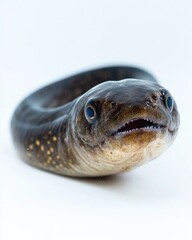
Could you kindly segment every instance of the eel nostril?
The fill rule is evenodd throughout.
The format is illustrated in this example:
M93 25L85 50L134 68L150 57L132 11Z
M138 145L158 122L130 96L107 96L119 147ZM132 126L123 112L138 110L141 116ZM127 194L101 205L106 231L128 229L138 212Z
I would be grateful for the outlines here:
M147 106L151 106L152 104L153 103L149 100L146 100L145 103Z
M116 103L114 102L111 103L112 108L116 106Z
M155 101L157 101L157 95L156 94L152 94L151 98Z

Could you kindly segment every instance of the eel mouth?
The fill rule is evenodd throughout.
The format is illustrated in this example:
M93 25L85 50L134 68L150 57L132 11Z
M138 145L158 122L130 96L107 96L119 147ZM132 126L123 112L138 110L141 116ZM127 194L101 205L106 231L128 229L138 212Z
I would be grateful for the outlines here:
M154 131L158 131L165 127L164 125L157 123L152 120L148 119L134 119L127 122L117 129L112 135L114 136L118 136L127 135L127 134L141 130Z

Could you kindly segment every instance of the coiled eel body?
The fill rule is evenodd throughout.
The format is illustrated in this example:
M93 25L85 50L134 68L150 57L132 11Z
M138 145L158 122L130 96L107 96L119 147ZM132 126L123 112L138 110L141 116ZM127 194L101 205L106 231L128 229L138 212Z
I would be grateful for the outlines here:
M154 77L146 71L138 68L126 66L113 66L84 72L67 78L42 88L29 96L21 102L14 112L11 122L11 130L14 143L19 153L24 160L34 166L52 172L68 176L79 177L91 177L111 175L130 170L137 166L139 166L158 156L173 142L177 133L179 125L179 116L176 104L169 91L159 85Z

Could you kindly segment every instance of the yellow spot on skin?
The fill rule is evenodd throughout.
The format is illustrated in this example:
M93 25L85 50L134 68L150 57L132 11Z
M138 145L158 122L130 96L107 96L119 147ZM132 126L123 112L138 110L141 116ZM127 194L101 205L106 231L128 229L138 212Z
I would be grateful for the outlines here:
M58 165L62 168L63 166L63 164Z
M51 162L50 158L49 160L48 158L47 163L50 164Z
M37 146L40 146L40 141L39 140L35 140L37 141L35 142Z
M68 166L72 166L73 164L72 160L70 158L68 161Z
M53 152L54 152L54 150L51 146L50 151Z
M48 146L50 143L50 141L47 141Z
M34 149L33 148L33 144L30 144L29 147L30 150Z
M48 155L52 154L51 153L48 149L47 154Z
M52 162L55 166L56 162L55 161Z
M41 145L40 149L41 147L41 151L44 151L45 149L43 145Z
M52 158L50 155L48 158L51 162Z
M53 141L57 141L57 137L55 136L53 136Z
M56 158L59 159L60 159L60 156L58 154Z
M30 157L31 157L31 153L27 152L27 156Z

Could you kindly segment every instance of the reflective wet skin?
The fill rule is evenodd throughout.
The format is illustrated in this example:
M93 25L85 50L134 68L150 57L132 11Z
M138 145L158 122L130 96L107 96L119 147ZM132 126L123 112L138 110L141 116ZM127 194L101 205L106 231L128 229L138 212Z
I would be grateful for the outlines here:
M159 156L174 140L177 134L179 126L179 115L175 101L168 90L159 85L156 80L150 73L138 68L126 66L116 66L90 70L64 79L44 87L30 95L19 104L14 113L11 122L11 130L14 143L20 155L25 161L34 166L51 172L68 176L79 177L91 177L111 175L130 170L147 162Z

